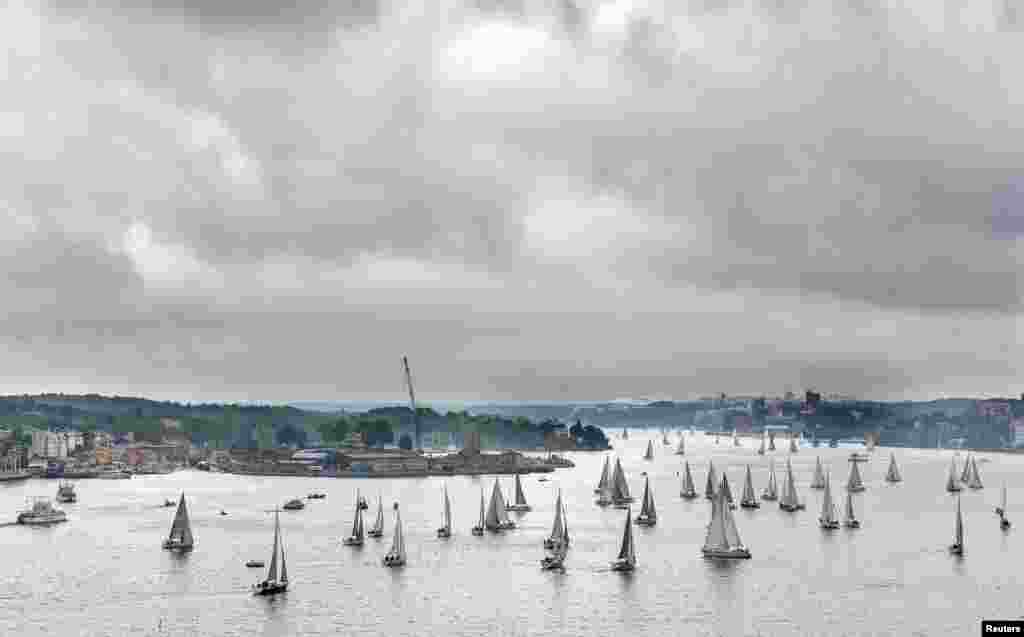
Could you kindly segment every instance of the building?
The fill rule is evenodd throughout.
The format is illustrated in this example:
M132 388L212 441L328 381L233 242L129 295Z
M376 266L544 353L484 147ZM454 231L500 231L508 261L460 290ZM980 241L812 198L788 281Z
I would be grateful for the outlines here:
M31 451L32 455L42 458L65 458L78 449L84 446L84 439L80 432L33 431Z
M544 450L549 452L556 451L571 451L577 449L576 440L568 432L562 431L549 431L544 434Z
M365 434L362 432L354 431L349 433L345 439L340 445L342 448L356 450L364 450L368 448Z
M480 432L476 431L466 432L463 437L464 439L462 454L466 456L476 455L480 454L481 445Z

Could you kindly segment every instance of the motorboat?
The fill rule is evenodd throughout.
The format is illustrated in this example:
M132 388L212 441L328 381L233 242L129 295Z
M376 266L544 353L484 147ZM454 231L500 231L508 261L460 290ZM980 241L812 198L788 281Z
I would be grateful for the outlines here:
M67 521L67 516L63 511L54 508L48 498L35 498L31 507L20 513L17 518L17 523L27 525L48 525Z

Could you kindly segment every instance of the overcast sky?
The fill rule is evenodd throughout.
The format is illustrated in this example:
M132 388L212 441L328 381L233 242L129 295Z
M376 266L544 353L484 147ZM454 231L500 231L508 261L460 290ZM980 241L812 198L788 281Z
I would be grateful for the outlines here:
M419 399L563 400L650 396L682 398L715 392L776 394L808 388L883 399L1020 394L1024 389L1021 268L1024 262L1024 13L1007 0L651 0L304 1L294 10L275 0L138 0L128 3L9 0L0 17L0 269L0 392L83 391L208 400L397 399L403 395L400 357L410 356Z

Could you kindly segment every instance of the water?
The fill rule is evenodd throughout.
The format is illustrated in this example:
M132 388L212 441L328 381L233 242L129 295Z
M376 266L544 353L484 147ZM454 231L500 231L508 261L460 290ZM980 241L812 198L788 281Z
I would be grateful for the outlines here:
M791 458L806 511L788 515L769 502L756 511L736 510L738 529L754 558L726 563L705 560L700 553L711 505L702 498L687 502L678 497L682 459L656 437L654 461L641 460L648 438L635 431L629 441L614 440L639 508L644 470L650 473L659 519L655 528L634 527L639 567L634 574L611 573L607 566L617 553L625 512L592 504L604 454L570 454L577 468L557 471L543 484L536 474L524 477L524 489L534 511L512 515L521 528L501 536L471 537L482 487L488 495L494 479L469 477L380 480L251 477L188 472L118 481L78 480L79 503L63 506L71 521L50 528L0 527L3 569L0 575L0 635L265 635L511 636L616 635L960 635L977 633L980 619L1024 616L1018 566L1024 557L1016 527L1004 535L993 512L1003 480L1008 484L1009 518L1020 526L1024 521L1024 456L989 454L979 466L986 489L962 494L967 555L958 560L945 551L953 536L955 498L943 490L952 451L895 450L905 482L889 486L883 480L890 450L880 448L860 468L868 491L853 496L862 529L825 532L816 526L821 492L808 489L816 455L821 455L837 486L846 483L849 449L805 448ZM751 463L758 495L766 484L768 459L774 456L781 480L787 451L757 457L753 439L736 450L729 441L687 435L687 456L702 493L708 458L727 471L736 497L741 493L744 464ZM284 596L255 598L248 590L266 571L244 567L246 559L269 559L273 527L268 509L315 490L327 493L326 500L308 501L306 510L280 514L292 587ZM563 488L573 542L565 573L541 572L542 540L550 531L557 487ZM366 524L371 525L378 493L385 497L386 535L356 550L339 542L350 529L356 487L371 501ZM185 492L198 546L183 557L160 549L175 511L158 505ZM35 480L0 487L0 512L12 522L28 495L55 495L56 481ZM379 562L391 544L393 500L400 501L409 558L404 569L385 569ZM445 480L452 498L454 537L437 540ZM502 478L506 495L512 480Z

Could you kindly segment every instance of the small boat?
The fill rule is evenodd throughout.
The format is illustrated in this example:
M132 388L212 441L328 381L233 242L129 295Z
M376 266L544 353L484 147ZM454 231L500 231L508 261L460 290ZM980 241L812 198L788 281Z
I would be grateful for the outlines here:
M448 496L446 484L444 488L443 500L442 526L437 529L437 537L443 539L451 537L451 512L449 496Z
M346 546L362 546L364 542L364 525L362 515L362 510L359 504L359 497L357 493L356 505L354 511L353 522L350 535L342 539L342 544Z
M558 545L552 552L552 554L544 557L541 561L541 566L542 570L564 570L564 560L567 554L567 547L563 545Z
M165 499L165 500L162 506L166 508L173 507L177 504L173 500L169 499Z
M733 443L734 447L740 447L741 443L737 433L735 429L734 431L733 436Z
M707 558L748 559L752 556L750 552L742 543L730 508L724 490L719 490L712 502L712 518L707 527L706 540L701 552Z
M749 509L755 509L760 507L760 503L756 497L752 482L752 478L750 466L748 464L746 470L746 475L743 493L741 499L740 506Z
M675 455L685 455L685 438L680 437L679 442Z
M843 525L847 528L860 528L860 522L856 517L853 509L852 498L852 493L847 492L846 502Z
M555 504L560 507L556 514L556 525L560 524L557 533L553 530L553 537L548 540L553 540L550 545L545 541L545 547L550 549L552 553L541 560L541 566L543 570L564 570L564 561L570 545L570 540L567 525L567 517L564 506L561 502L561 494L559 494L559 501Z
M227 512L222 509L220 512L220 515L223 516L227 516L228 514Z
M283 505L283 509L288 510L301 510L305 508L305 505L301 499L292 499Z
M611 571L627 572L635 570L636 562L635 545L633 536L631 520L631 509L627 508L624 532L620 546L620 550L617 557L611 564Z
M814 474L811 481L810 488L818 490L819 489L825 489L826 480L820 458L820 455L816 460L816 464Z
M485 510L484 493L481 487L480 496L479 521L472 529L472 535L477 536L481 536L484 534L485 524Z
M831 530L840 528L836 513L836 508L832 500L830 484L830 476L826 476L824 492L822 503L822 509L819 518L819 525L822 529Z
M758 455L765 455L765 448L766 450L765 441L765 435L762 435L760 445L758 451L757 450Z
M964 549L963 524L962 519L960 502L960 498L958 495L954 539L954 543L949 548L950 553L958 556L963 555Z
M789 452L792 453L798 453L798 448L797 439L796 435L791 435L790 439L790 443Z
M383 536L384 520L381 496L378 496L378 513L373 527L368 531L367 535L374 538L379 538Z
M368 510L368 503L365 497L359 497L358 500L358 505L361 510ZM324 497L326 496L322 496L320 497Z
M527 502L523 491L519 474L517 473L514 480L515 502L506 505L507 511L526 512L531 510L530 506Z
M266 563L262 560L248 560L245 564L246 567L253 568L262 568Z
M614 504L614 501L611 488L607 487L602 489L595 503L599 506L604 507Z
M182 492L179 502L177 510L168 536L162 545L164 549L182 551L189 551L193 549L194 542L190 526L189 518L184 496Z
M395 519L395 527L392 547L388 552L383 559L383 565L390 567L395 567L404 566L406 562L406 554L404 540L398 503L394 503Z
M713 500L716 492L716 479L714 467L712 461L709 461L709 466L705 489L705 497L709 500Z
M901 482L902 478L897 466L894 453L891 453L890 462L885 478L885 482L894 483Z
M283 542L280 538L280 530L279 513L275 509L275 526L272 556L266 579L253 586L253 594L259 596L268 596L278 594L286 591L289 583L287 572ZM278 556L279 552L281 568L280 577L278 573Z
M796 491L794 479L791 464L787 458L787 466L786 481L783 490L781 499L779 501L779 507L788 512L795 512L805 509L805 505L800 501Z
M861 492L865 490L865 487L861 478L857 463L852 463L850 474L847 485L847 490L851 492Z
M538 477L538 482L546 482L550 480L546 477L540 477L539 479Z
M771 451L775 451L776 449L774 441L774 435L769 435L769 445L768 450Z
M74 485L68 481L62 480L59 484L57 492L56 500L61 503L72 503L76 502L77 498L74 488Z
M1000 518L1000 529L1006 530L1010 528L1011 524L1006 517L1007 505L1006 488L1004 484L1001 491L1001 501L1000 506L995 509Z
M680 495L683 499L693 499L697 497L697 494L689 465L688 462L684 462L684 471Z
M962 489L961 482L957 476L956 463L955 459L952 459L949 474L947 478L946 488L947 492L954 493L960 492Z
M564 514L564 507L561 490L559 490L555 505L556 512L551 533L548 538L544 539L543 545L545 549L552 550L556 549L558 545L563 542L568 542L567 527Z
M25 525L49 525L67 521L67 517L64 512L53 507L49 499L42 497L38 497L33 500L31 507L20 513L17 517L17 523Z
M642 506L640 514L636 518L636 524L643 526L652 527L656 525L657 521L657 516L653 499L653 495L649 486L649 478L645 478L645 487L642 499Z
M968 487L973 490L983 489L983 485L978 472L976 458L972 457L969 461L969 474L966 482Z
M485 529L495 532L515 529L515 523L510 520L508 516L506 504L497 479L496 478L490 502L486 513L485 522Z
M617 458L611 479L611 492L613 503L616 507L625 508L627 504L633 502L634 498L630 494L626 478L619 459Z
M643 457L644 460L652 460L654 456L653 451L653 443L649 439L647 448L645 453Z
M326 498L326 494L320 493L311 493L307 495L307 499L322 499Z
M778 498L778 493L777 484L774 467L774 461L770 461L769 479L766 488L761 497L761 499L768 501L776 501Z

